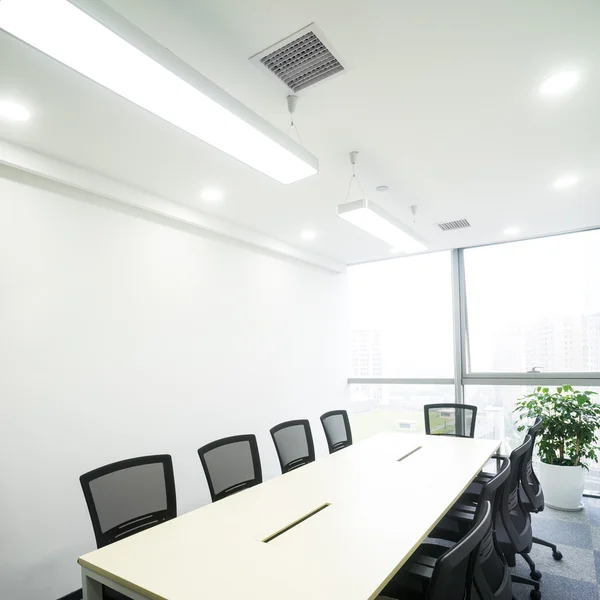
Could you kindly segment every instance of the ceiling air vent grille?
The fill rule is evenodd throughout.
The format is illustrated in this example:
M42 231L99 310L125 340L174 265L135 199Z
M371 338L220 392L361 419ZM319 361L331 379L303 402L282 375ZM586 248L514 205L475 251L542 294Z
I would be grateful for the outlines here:
M471 226L467 219L461 219L459 220L451 221L442 223L438 223L438 227L443 231L448 231L460 229L467 228Z
M343 71L344 67L340 61L334 54L331 47L317 27L312 24L252 57L251 60L261 65L274 75L293 92L297 92Z

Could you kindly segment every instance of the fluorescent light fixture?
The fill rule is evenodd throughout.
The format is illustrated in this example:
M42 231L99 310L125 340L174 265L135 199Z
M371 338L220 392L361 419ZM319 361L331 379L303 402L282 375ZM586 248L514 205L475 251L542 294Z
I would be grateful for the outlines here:
M576 87L580 80L580 76L578 72L574 70L569 70L557 73L549 77L541 83L539 90L541 95L551 97L563 94L571 90Z
M223 192L221 190L214 188L207 188L201 191L200 197L205 201L215 203L222 200L224 196Z
M318 160L290 138L246 107L101 2L82 0L0 0L0 28L90 79L183 130L282 183L290 183L318 173Z
M307 241L311 241L315 239L316 237L316 232L311 230L303 230L300 235L301 239Z
M520 230L519 228L515 227L510 227L504 230L504 234L508 236L513 236L519 234Z
M563 190L575 186L579 181L579 176L573 174L563 176L558 179L553 183L553 187L558 190Z
M427 250L427 246L419 239L417 235L386 211L375 204L365 199L358 200L338 205L338 216L375 237L389 244L393 249L406 253L414 253Z
M13 121L24 122L29 120L30 116L29 111L22 106L16 103L7 101L0 101L0 119L4 119Z

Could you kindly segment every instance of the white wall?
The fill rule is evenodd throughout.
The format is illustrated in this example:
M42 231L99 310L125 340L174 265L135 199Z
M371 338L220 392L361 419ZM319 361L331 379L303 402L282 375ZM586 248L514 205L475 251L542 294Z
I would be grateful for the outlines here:
M0 598L14 600L52 600L80 586L76 557L94 548L93 534L78 479L80 474L100 465L136 455L167 452L173 456L180 514L210 501L196 449L221 436L254 432L258 437L266 478L280 473L268 429L286 418L311 418L318 454L326 453L318 416L326 410L347 404L346 277L250 249L229 241L206 238L92 197L80 198L66 188L11 171L10 179L0 179Z

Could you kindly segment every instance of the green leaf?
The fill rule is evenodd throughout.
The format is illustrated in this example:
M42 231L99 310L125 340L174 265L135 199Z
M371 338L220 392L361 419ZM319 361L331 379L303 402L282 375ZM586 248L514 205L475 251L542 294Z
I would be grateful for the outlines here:
M597 394L590 391L582 392L569 385L562 385L552 392L547 388L538 386L535 392L525 395L517 400L514 410L517 420L515 424L519 431L526 430L529 423L537 416L541 416L543 420L538 439L538 452L541 459L549 464L568 465L581 465L587 467L586 462L596 462L600 448L598 444L598 433L600 429L600 404L591 399Z

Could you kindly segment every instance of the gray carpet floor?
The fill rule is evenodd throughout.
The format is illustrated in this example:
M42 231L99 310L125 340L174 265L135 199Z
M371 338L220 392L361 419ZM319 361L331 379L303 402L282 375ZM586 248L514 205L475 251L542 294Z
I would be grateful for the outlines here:
M531 554L538 570L542 572L541 589L543 600L600 600L600 499L584 498L585 507L582 511L573 513L554 510L548 507L541 513L532 516L533 532L535 536L555 543L563 555L563 561L555 561L552 557L552 551L548 548L534 544ZM516 600L529 600L531 587L514 583L513 592ZM529 569L521 557L517 557L517 565L512 571L525 576L529 576Z

